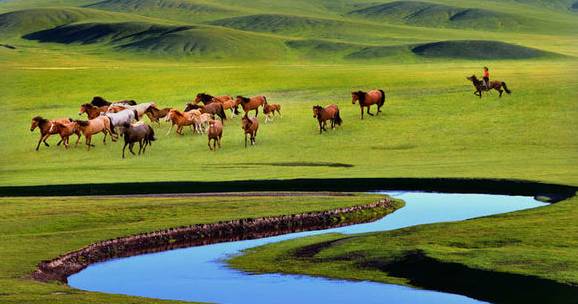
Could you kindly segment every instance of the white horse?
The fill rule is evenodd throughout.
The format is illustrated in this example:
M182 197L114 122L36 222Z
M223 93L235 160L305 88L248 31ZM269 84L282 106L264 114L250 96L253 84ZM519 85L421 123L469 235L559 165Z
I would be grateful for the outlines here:
M137 121L139 120L139 116L137 111L133 109L128 109L115 113L110 113L102 114L110 119L111 125L111 130L114 135L118 138L118 134L116 134L115 128L117 127L121 127L126 123L132 124L133 120Z

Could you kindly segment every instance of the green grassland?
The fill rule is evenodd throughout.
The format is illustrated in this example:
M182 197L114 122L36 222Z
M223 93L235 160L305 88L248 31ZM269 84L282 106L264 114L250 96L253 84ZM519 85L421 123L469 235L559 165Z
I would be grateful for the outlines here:
M247 250L244 255L234 257L229 261L232 266L251 272L271 272L294 273L358 280L367 280L406 285L410 285L410 278L397 274L392 266L412 254L419 252L426 257L447 265L455 263L469 268L501 273L517 274L546 279L574 286L578 286L578 240L576 239L578 216L576 209L578 198L574 197L568 200L544 207L454 223L445 223L424 225L385 232L362 234L347 236L336 234L328 234L275 243ZM549 303L570 303L568 298L560 298L559 294L550 294ZM312 253L304 255L308 248L317 248ZM525 296L518 294L513 302L517 302ZM436 279L443 281L453 279L442 276ZM415 271L427 272L424 268Z
M331 196L320 194L290 197L264 196L229 197L225 195L216 197L100 197L4 198L0 199L0 285L3 289L0 293L0 303L157 303L161 301L134 297L89 292L77 290L60 283L43 283L32 280L29 276L41 260L50 259L97 241L143 232L198 223L208 223L234 219L297 213L331 209L371 202L376 200L382 196L361 194L350 196Z

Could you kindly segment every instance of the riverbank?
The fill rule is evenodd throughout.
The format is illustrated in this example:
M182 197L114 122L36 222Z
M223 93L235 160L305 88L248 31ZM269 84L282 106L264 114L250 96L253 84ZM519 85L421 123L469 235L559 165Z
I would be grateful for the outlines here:
M162 300L89 292L75 289L61 283L53 282L46 283L33 280L30 276L35 270L38 263L102 240L187 225L213 223L251 217L264 217L329 210L370 203L380 199L382 195L353 194L346 195L315 194L306 196L241 196L179 197L52 197L0 198L0 255L2 259L0 266L0 303L55 303L59 304L96 303L158 303Z
M272 244L248 250L245 255L235 257L228 262L234 267L246 271L261 273L291 273L354 280L365 280L406 285L461 294L478 299L492 302L575 303L578 299L578 241L576 237L578 230L578 198L574 197L545 207L464 221L419 226L385 232L346 236L337 234L324 235Z

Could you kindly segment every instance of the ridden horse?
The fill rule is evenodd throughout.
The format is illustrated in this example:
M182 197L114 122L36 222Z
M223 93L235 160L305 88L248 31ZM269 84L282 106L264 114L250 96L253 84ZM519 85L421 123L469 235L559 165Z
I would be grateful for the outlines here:
M319 123L320 133L321 135L323 131L327 131L325 127L326 127L326 121L329 120L331 121L331 128L334 129L336 124L341 126L342 120L340 116L340 112L338 106L334 104L329 105L324 108L318 105L313 106L313 117L317 119Z
M116 141L117 136L115 129L117 127L122 127L126 123L130 123L134 120L139 121L139 116L137 111L132 109L126 109L116 113L107 113L103 115L109 118L111 123L111 137L113 141Z
M145 153L146 147L153 144L151 142L155 140L154 136L154 132L153 128L149 125L140 123L134 124L125 123L123 126L123 135L125 143L122 150L122 158L125 158L125 150L128 144L130 153L136 155L133 150L133 146L137 141L139 144L139 150L138 154Z
M106 144L106 135L110 134L112 139L112 129L113 127L111 119L108 117L103 115L96 118L87 121L75 120L76 127L81 131L85 138L85 144L87 145L87 149L90 150L90 147L94 147L96 145L91 144L91 139L93 135L100 133L104 133L103 144Z
M225 115L223 104L218 102L214 102L207 105L200 109L201 112L219 116L221 119L223 121L227 119L226 114Z
M63 118L52 120L45 119L40 116L37 116L32 119L30 130L32 133L37 127L40 132L40 138L37 145L35 150L38 151L41 143L43 142L45 146L49 147L49 145L46 141L49 136L58 133L54 130L50 131L51 127L54 122L70 122L73 120L70 118ZM59 145L62 143L62 139L56 144Z
M135 105L137 104L136 101L132 100L125 100L114 102L110 102L99 96L96 96L92 98L91 104L98 107L106 106L110 106L112 103L116 103L130 105Z
M258 130L259 124L258 119L255 117L251 118L247 117L243 117L242 120L242 129L244 130L245 138L245 149L247 146L247 138L248 134L250 137L250 141L251 145L255 145L256 143L256 135Z
M171 128L167 131L166 136L170 133L175 125L177 125L176 133L183 136L182 130L184 126L191 126L195 123L193 111L199 112L198 110L192 110L187 112L181 112L176 109L171 109L167 115L165 120L171 121Z
M81 105L78 115L83 115L81 114L86 113L88 117L88 119L93 119L101 115L99 114L103 112L107 112L110 106L102 106L98 107L88 103L85 104Z
M256 96L248 98L246 97L241 96L237 96L236 99L236 105L241 105L245 113L246 114L243 116L247 116L249 111L255 110L256 114L255 117L259 116L258 115L258 110L260 106L264 106L267 102L267 100L265 96Z
M155 106L150 106L145 112L151 122L155 122L159 124L160 126L160 119L166 117L171 109L172 108L167 108L159 109Z
M78 135L77 136L77 140L75 146L79 143L81 137L81 133L74 121L71 121L67 123L59 122L53 122L50 128L49 132L52 133L54 132L60 135L61 140L66 149L68 149L69 141L69 137L74 134Z
M223 130L223 126L221 121L217 120L210 120L209 123L209 128L207 133L208 135L208 145L210 150L215 151L216 151L217 147L221 148L221 141ZM213 147L211 147L211 140L213 140Z
M485 91L489 91L493 89L497 90L499 93L499 97L502 97L504 90L507 94L511 94L511 92L507 87L506 83L502 81L490 81L489 83L489 87L486 87L483 81L478 79L475 75L473 75L469 77L466 77L466 79L471 81L476 90L473 94L480 97L478 98L482 98L482 92Z
M273 120L272 117L275 116L275 112L277 112L281 117L280 108L281 110L281 105L277 104L270 104L266 103L263 107L263 113L265 114L266 120L265 118L265 123L266 123Z
M351 93L352 97L352 104L355 104L357 100L360 106L361 114L361 119L363 119L364 112L362 108L367 107L367 114L372 116L375 114L370 113L370 109L371 105L376 104L378 108L377 110L377 114L381 113L381 108L384 104L385 100L385 94L383 90L379 89L380 90L372 90L368 92L359 91L355 91Z

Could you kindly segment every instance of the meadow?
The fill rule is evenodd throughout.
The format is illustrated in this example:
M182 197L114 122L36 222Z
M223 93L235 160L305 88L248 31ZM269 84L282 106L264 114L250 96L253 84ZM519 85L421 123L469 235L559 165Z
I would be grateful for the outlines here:
M578 3L573 0L446 0L426 1L300 0L29 0L0 0L0 186L175 181L214 181L357 177L433 177L521 179L578 186ZM366 261L388 261L418 251L443 263L457 263L471 268L534 276L576 285L576 198L546 207L463 222L421 226L397 231L357 236L343 241L338 234L291 241L258 249L232 261L233 266L252 271L297 273L408 284L410 279L391 276L379 269L360 268ZM34 282L28 276L38 262L102 239L157 229L243 217L291 213L349 205L374 199L371 194L351 197L257 198L104 198L98 197L0 198L0 298L3 303L152 303L158 300L84 292L59 284ZM169 123L153 124L157 139L145 155L121 158L122 143L101 143L101 134L92 139L96 147L87 152L85 145L70 148L56 147L57 135L48 140L51 146L34 151L40 134L29 130L33 116L78 118L79 106L98 95L110 100L134 99L140 102L155 101L159 107L175 107L182 110L200 91L216 95L266 95L270 103L282 104L282 117L260 127L256 146L245 149L239 117L226 120L222 150L209 152L206 135L167 134ZM360 120L359 105L351 105L351 90L384 89L387 95L382 114ZM513 94L498 98L496 91L479 99L465 77L481 73L482 66L489 66L492 79L505 81ZM311 106L335 103L340 107L344 125L320 135ZM330 240L341 240L321 253L322 259L293 259L292 253L296 248ZM352 260L338 259L351 253Z

